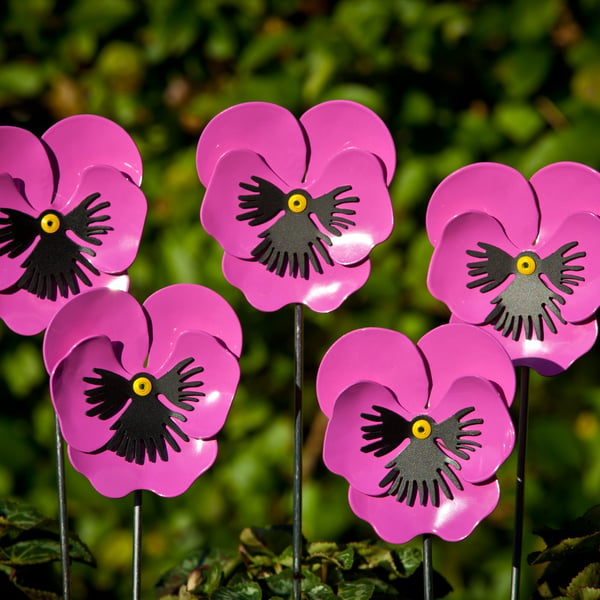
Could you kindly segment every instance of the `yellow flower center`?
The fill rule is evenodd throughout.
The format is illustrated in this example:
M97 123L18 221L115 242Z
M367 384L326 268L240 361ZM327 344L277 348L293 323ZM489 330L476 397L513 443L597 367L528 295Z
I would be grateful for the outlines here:
M530 275L534 273L536 269L536 263L534 258L530 256L521 256L517 261L516 265L518 272L524 275Z
M301 193L294 193L289 197L288 202L288 207L292 212L297 213L303 212L307 206L307 200L306 196Z
M47 213L41 218L40 222L40 226L43 231L50 234L54 233L58 231L61 223L58 215L54 213Z
M432 432L432 428L430 422L425 419L418 419L413 423L412 428L412 435L419 439L426 439L430 436Z
M149 378L145 376L139 376L133 381L132 386L133 392L137 395L142 397L146 396L150 394L152 390L152 384Z

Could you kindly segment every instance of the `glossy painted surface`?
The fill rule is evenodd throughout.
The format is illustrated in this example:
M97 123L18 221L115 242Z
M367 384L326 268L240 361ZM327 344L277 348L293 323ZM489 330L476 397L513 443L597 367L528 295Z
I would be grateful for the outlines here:
M545 376L561 372L592 347L597 337L597 324L594 315L600 303L600 173L584 165L566 162L552 164L538 171L529 181L513 168L493 163L474 164L457 171L444 180L434 192L427 210L427 231L434 248L428 276L430 292L450 308L453 322L465 322L484 327L504 345L515 365L532 367ZM520 267L528 258L533 260L529 270Z
M499 487L495 478L496 470L511 453L514 443L514 430L508 408L515 392L515 373L510 359L500 344L481 329L466 324L448 324L430 331L415 345L403 334L391 330L372 328L353 331L339 339L324 356L318 372L317 393L321 408L329 418L323 450L324 461L328 468L348 480L350 506L359 517L367 520L385 541L404 544L418 534L433 533L446 540L455 541L465 537L497 506Z
M362 105L346 101L332 101L315 106L298 120L281 106L260 102L237 105L219 114L208 124L199 141L197 151L197 168L200 179L207 189L201 210L201 222L206 231L220 243L224 250L223 271L229 282L243 291L249 302L259 310L272 311L291 303L303 303L320 313L336 309L346 297L364 284L370 272L368 256L372 248L390 235L393 224L393 213L387 187L395 170L395 149L391 135L379 117ZM289 204L294 197L302 200L300 210Z
M0 310L0 316L11 329L20 334L29 335L42 331L52 317L69 299L81 292L97 287L127 289L128 281L125 272L136 256L146 213L146 200L139 186L142 175L142 165L139 153L132 139L122 128L108 119L91 115L77 115L58 122L39 139L22 128L8 126L0 127ZM64 227L58 232L43 230L42 219L48 211L56 214ZM71 266L70 253L75 256L78 264L65 275L60 260ZM36 257L36 248L41 247L42 241L47 247L42 253L46 257ZM39 227L41 231L31 234L32 227ZM65 291L60 290L60 285L68 287ZM27 266L33 261L37 266Z
M66 305L56 316L46 331L44 354L51 376L51 395L73 466L85 475L99 492L110 497L119 497L138 489L147 489L164 496L175 496L186 490L215 460L217 451L215 436L222 427L229 411L239 378L238 356L241 350L241 327L235 314L226 301L207 288L182 283L159 290L141 306L127 293L104 289L87 292Z

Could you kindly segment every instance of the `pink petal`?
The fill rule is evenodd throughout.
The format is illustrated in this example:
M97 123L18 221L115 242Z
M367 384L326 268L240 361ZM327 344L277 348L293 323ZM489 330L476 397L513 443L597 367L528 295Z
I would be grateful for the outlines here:
M196 163L200 181L208 188L218 162L224 154L232 150L248 150L262 157L272 170L285 181L300 181L306 168L307 150L303 131L297 119L286 109L278 105L262 102L251 102L233 106L215 116L207 125L199 139L196 156Z
M550 239L568 216L577 212L589 212L600 216L600 173L588 166L572 162L559 162L547 166L540 170L532 176L531 183L538 197L541 215L539 241L545 241Z
M316 384L318 401L322 411L331 418L336 400L345 389L358 382L373 382L390 389L395 396L400 399L404 408L415 416L425 409L429 391L429 379L421 354L415 345L407 336L392 330L377 328L367 328L353 331L343 336L334 343L324 356L318 370Z
M330 238L333 244L329 251L333 261L346 265L353 264L366 258L373 247L388 238L393 228L393 212L390 197L384 180L381 164L375 156L361 150L347 150L335 156L324 166L324 170L318 180L306 188L314 199L329 193L339 187L352 185L351 189L339 195L339 199L354 197L359 197L359 202L340 203L338 208L355 210L355 215L338 215L354 222L348 229L340 229L341 236L333 235L320 227ZM317 218L313 215L313 221L318 222Z
M258 310L270 312L292 303L302 303L317 312L328 312L337 309L349 295L364 285L370 273L370 263L367 261L348 267L336 264L332 266L324 265L324 273L320 275L311 272L309 279L280 276L268 271L266 267L257 261L242 260L226 253L223 259L223 272L227 281L242 291L248 302Z
M44 340L43 353L47 370L51 373L61 359L78 343L88 338L98 336L106 336L114 342L119 342L123 347L121 359L124 368L133 374L144 364L149 346L149 337L146 316L139 304L131 295L123 291L100 288L75 297L53 318L48 327Z
M59 209L73 194L85 169L93 165L103 165L115 168L130 178L138 186L142 181L142 162L139 151L129 134L121 127L109 119L94 115L77 115L60 120L43 134L42 140L48 145L55 157L58 169L58 185L55 202Z
M393 139L385 124L376 113L361 104L345 100L333 100L316 105L307 111L300 119L308 137L310 146L310 158L306 181L311 182L319 178L331 157L348 148L358 148L377 156L384 167L383 177L388 186L392 179L396 163L396 152Z
M426 359L432 382L429 404L430 410L443 400L454 381L460 377L471 375L481 377L494 383L503 393L504 400L509 406L513 401L516 385L515 371L511 359L502 345L484 329L465 324L456 323L440 326L425 334L417 344Z
M203 372L188 377L188 381L201 381L204 385L187 390L203 392L204 396L198 398L197 402L187 403L194 410L181 412L187 420L180 424L181 429L192 438L211 438L223 427L233 399L239 379L240 370L236 357L227 350L213 337L207 333L195 331L188 331L180 334L166 363L153 373L159 378L184 359L194 358L194 362L187 366L182 374L194 368L203 367ZM162 402L169 407L168 398ZM148 369L153 370L149 361Z
M479 277L470 276L467 264L481 261L467 254L467 250L482 251L477 243L482 242L494 245L515 257L525 248L516 248L508 239L500 223L494 218L480 212L469 212L461 215L451 220L443 231L439 243L435 249L430 263L427 284L432 295L446 304L452 312L462 320L474 324L483 323L493 307L490 302L513 280L511 275L499 286L482 294L483 286L469 289L467 285L476 281Z
M12 331L21 335L34 335L44 330L55 315L73 296L67 298L59 297L54 301L39 298L30 292L21 289L14 292L0 293L0 317ZM98 276L89 275L94 287L105 287L115 290L127 290L129 283L129 278L125 275L114 276L102 274ZM88 293L84 291L94 289L84 287L82 293ZM57 360L62 356L56 356Z
M559 290L556 291L567 301L560 309L564 319L572 323L585 320L592 316L600 305L600 217L587 213L577 213L569 216L558 226L554 234L544 246L536 246L542 259L553 253L566 243L575 241L579 244L564 254L565 258L579 252L585 252L586 256L569 261L566 266L581 266L585 268L581 271L564 272L566 277L570 274L584 277L585 281L571 287L573 294L567 294Z
M496 480L489 483L476 485L464 481L464 491L458 492L453 500L443 497L438 508L431 505L425 507L417 504L412 507L396 501L394 497L389 496L377 497L366 495L351 487L349 491L349 500L351 508L358 517L370 523L380 537L387 542L395 544L406 543L418 535L432 533L447 541L458 541L467 537L482 520L494 510L499 498L499 486Z
M84 452L96 451L109 441L113 434L111 427L131 401L126 403L121 411L112 417L105 420L87 415L92 405L86 401L85 391L95 386L83 380L89 377L97 377L94 368L103 368L129 379L131 375L125 371L117 359L111 339L103 336L89 339L74 347L52 373L50 385L52 401L59 420L62 433L68 444Z
M84 240L80 241L73 233L73 239L96 252L96 256L90 258L90 262L102 272L115 273L124 271L132 264L138 251L147 209L146 199L140 188L112 167L97 166L84 169L79 184L74 194L61 209L64 215L68 213L79 205L90 195L100 193L99 197L90 204L92 209L99 204L106 201L110 202L110 206L97 212L94 216L109 216L108 220L97 224L113 228L105 234L93 236L102 243L98 247Z
M147 362L156 369L165 362L184 330L196 330L205 332L218 339L236 356L241 355L242 341L242 331L239 319L231 307L219 294L208 288L194 284L177 284L160 289L149 297L143 305L152 325L153 341Z
M430 241L434 247L439 244L444 228L456 216L466 212L479 211L494 217L505 227L507 235L514 245L523 249L532 245L537 237L539 218L535 196L529 183L516 169L497 163L476 163L457 170L441 182L434 192L429 203L426 216L426 226Z
M3 212L3 209L9 209L19 211L32 217L37 217L37 211L34 210L18 191L15 180L6 173L0 173L0 219L4 219L8 217L7 213ZM0 255L0 290L3 290L13 285L21 276L23 272L21 265L35 247L38 239L37 237L29 248L19 255L12 258L7 254ZM0 224L0 232L9 225L4 224ZM0 244L0 247L5 247L5 243Z
M597 320L593 317L581 323L564 325L556 321L557 334L551 334L543 341L535 339L527 340L523 335L519 341L515 341L510 337L505 337L491 325L485 326L485 330L502 344L513 361L514 366L524 366L532 368L542 375L547 376L553 376L565 370L577 359L591 349L596 340L598 332ZM451 316L451 322L461 322L457 317Z
M362 417L362 413L372 413L374 405L386 408L400 415L406 420L410 422L414 416L405 411L387 387L371 382L360 382L346 389L337 399L326 431L323 449L323 459L328 469L344 478L354 487L365 494L380 495L383 491L379 484L389 472L385 467L389 459L384 456L376 457L373 452L364 452L360 449L370 442L363 440L361 427L372 423ZM397 455L409 442L408 437L403 444L394 449Z
M104 496L115 498L122 497L135 490L148 490L165 497L173 497L184 493L195 480L213 465L217 454L217 442L213 440L193 440L183 445L180 453L170 452L168 461L147 462L143 465L128 462L109 450L98 454L86 454L69 447L69 457L74 468L86 476L97 491Z
M226 153L217 164L205 195L201 210L201 219L204 229L219 242L225 251L240 258L252 258L251 252L259 243L258 235L268 227L270 222L257 226L250 225L248 221L241 221L237 217L247 212L239 207L239 195L250 195L248 191L240 187L240 183L254 184L251 176L258 176L277 186L281 190L286 194L294 186L281 180L256 153L245 150L239 150Z
M456 458L462 467L458 474L461 481L465 480L472 483L479 483L492 477L498 468L507 458L513 449L515 433L511 418L504 400L492 383L479 377L462 377L454 382L443 399L429 414L436 422L440 423L450 418L462 409L473 408L474 410L462 418L460 422L465 423L473 419L482 419L483 423L465 427L464 431L479 431L480 435L462 437L463 441L477 442L482 447L475 447L473 453L466 449L469 459ZM445 452L455 459L451 448Z
M24 186L23 194L27 198L30 205L39 211L49 208L51 203L54 190L54 177L47 151L37 137L25 129L9 126L1 126L0 131L0 173L7 173L16 180L20 180Z

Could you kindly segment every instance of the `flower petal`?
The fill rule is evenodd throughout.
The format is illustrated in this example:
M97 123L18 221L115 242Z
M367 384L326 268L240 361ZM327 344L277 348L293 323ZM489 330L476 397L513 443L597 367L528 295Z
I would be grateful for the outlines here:
M58 209L73 195L84 169L92 165L105 165L115 168L130 178L137 186L142 182L142 162L140 154L133 140L125 130L113 121L96 115L76 115L60 120L43 134L42 139L52 151L56 160L58 183L55 202Z
M201 381L203 385L186 388L190 392L198 391L205 394L187 405L193 409L182 413L187 420L179 424L182 430L191 437L205 439L214 436L223 427L233 399L239 379L240 371L237 359L216 339L207 333L195 331L187 331L180 334L167 361L155 374L158 379L182 361L191 358L195 360L182 371L182 376L191 369L202 367L202 372L182 380L182 385L195 381ZM163 402L168 406L168 399Z
M106 233L93 236L101 245L96 246L83 239L83 245L93 250L97 254L88 259L99 270L106 273L115 273L124 271L132 264L138 251L147 209L146 199L140 188L113 167L98 166L88 168L83 171L79 184L73 195L61 209L64 214L69 213L92 195L99 194L96 200L91 202L90 207L92 211L106 201L110 205L93 213L91 217L109 217L106 221L91 223L90 227L101 226L111 227ZM74 234L73 239L79 240Z
M541 214L539 237L540 242L550 239L568 216L577 212L589 212L600 216L600 173L590 167L579 163L569 162L560 162L548 165L534 174L531 178L531 183L537 195Z
M498 340L505 348L516 367L524 366L532 368L542 375L547 376L553 376L565 370L577 359L591 349L595 342L598 334L597 320L593 317L581 323L563 325L560 321L556 323L557 333L548 335L546 339L542 341L535 339L527 340L522 335L520 340L515 341L510 337L504 337L500 331L496 331L492 325L485 326L485 331ZM451 318L451 322L461 322L454 314Z
M215 116L208 124L202 133L197 146L196 163L199 177L204 186L208 187L218 162L224 154L231 150L249 150L261 156L273 171L286 181L300 181L306 169L307 151L303 130L295 117L286 109L278 105L264 102L251 102L233 106Z
M21 335L34 335L39 333L47 327L51 320L62 307L68 303L73 296L67 298L59 297L54 301L42 299L27 291L21 289L13 292L0 293L0 317L11 330ZM112 290L120 290L124 291L128 289L129 279L126 275L115 276L100 274L100 276L90 276L93 286L100 288L106 287ZM83 288L91 291L93 288ZM56 359L62 358L56 355Z
M471 375L481 377L492 382L502 391L505 403L510 406L513 401L516 387L516 379L513 364L503 345L482 328L464 324L455 323L437 327L423 336L417 345L425 356L431 378L432 384L429 401L429 408L433 409L438 403L444 399L454 381L460 377Z
M566 243L577 242L576 246L562 253L565 258L578 253L585 252L584 256L566 262L564 276L568 280L569 275L583 277L584 281L580 283L575 282L568 286L572 291L572 295L560 290L559 294L564 298L565 304L560 308L564 319L571 323L585 320L592 316L600 305L600 216L588 213L577 213L569 216L559 225L552 236L544 246L537 247L543 259L554 253ZM580 271L568 269L572 266L583 267Z
M462 377L454 382L443 399L429 414L437 423L443 422L462 410L468 408L474 409L459 421L464 424L471 420L480 420L484 421L464 428L463 432L479 432L479 435L462 437L463 442L473 442L480 445L466 451L470 459L458 459L462 469L458 474L461 481L465 480L474 483L479 483L492 477L498 468L510 454L514 445L515 433L511 418L503 398L491 382L479 377ZM447 453L454 458L454 453L450 447Z
M85 340L73 348L57 366L51 377L50 385L52 401L59 421L62 433L68 444L84 452L92 452L98 450L112 437L113 433L110 428L119 417L127 405L126 403L117 414L106 420L86 415L92 405L86 401L85 391L94 386L83 379L96 376L94 369L103 368L129 380L130 375L123 368L115 355L115 349L110 339L104 336Z
M390 389L395 396L400 399L404 408L416 416L426 408L429 389L429 379L421 354L413 342L405 335L392 330L379 328L366 328L353 331L343 336L332 345L323 358L318 370L316 383L318 400L321 409L328 417L332 415L337 398L348 387L358 382L365 381L373 382Z
M258 235L268 227L268 223L253 227L249 222L238 218L246 212L240 208L239 196L249 194L240 184L255 184L251 177L259 177L274 185L286 194L290 191L290 185L281 180L256 153L245 150L235 150L223 155L216 165L201 207L201 222L207 233L216 239L227 252L240 258L248 259L252 258L251 252L259 243Z
M459 541L468 536L483 518L490 514L496 506L499 498L499 486L496 480L489 483L477 485L465 482L463 491L457 494L453 500L443 497L438 508L432 505L424 506L417 504L411 507L404 503L397 502L393 496L377 497L366 495L351 487L349 491L349 500L351 508L358 517L370 523L380 537L389 543L398 544L405 543L421 534L432 533L447 541Z
M372 425L370 421L363 419L363 413L372 413L374 406L385 408L401 416L410 422L414 416L403 409L389 389L379 384L371 382L359 382L343 391L337 399L326 431L323 448L323 459L328 469L344 478L354 487L365 494L380 495L383 491L379 484L389 472L385 467L391 457L375 456L374 452L365 452L360 450L370 443L363 438L362 427ZM396 455L408 442L408 437L405 443L394 449Z
M0 219L8 219L10 215L3 210L6 209L13 211L18 211L32 217L37 217L37 211L31 207L27 201L19 192L16 186L16 182L12 177L5 173L0 173ZM9 256L10 252L5 254L0 255L0 290L3 290L13 285L21 276L23 272L21 265L35 247L35 240L30 246L21 253L14 257ZM8 236L0 245L1 247L9 249L12 242L17 240L13 240L8 230L3 232ZM10 223L0 225L0 232L10 227Z
M349 225L347 229L339 228L341 235L337 236L327 232L333 245L329 251L332 260L345 265L353 264L366 258L373 247L388 238L392 231L394 218L390 196L384 179L381 164L375 156L360 150L346 150L332 158L326 165L319 179L306 188L315 199L330 193L337 188L352 186L349 190L340 195L339 209L355 211L353 215L337 215L352 221L355 225ZM360 201L344 203L342 198L357 197ZM322 228L329 223L320 223ZM313 214L313 221L318 219Z
M310 159L306 176L306 182L312 182L320 177L331 157L348 148L358 148L377 156L384 167L383 179L389 185L392 179L396 163L396 152L393 139L385 124L378 115L362 104L345 100L333 100L316 105L307 111L300 119L309 140L310 148Z
M483 282L485 275L471 276L467 265L483 260L467 255L467 251L483 252L480 243L490 244L514 257L520 252L507 238L502 226L494 217L478 212L469 212L456 217L447 224L435 249L430 263L427 282L431 294L446 304L452 312L464 321L475 324L482 324L493 308L491 300L497 296L500 290L506 287L512 276L502 282L498 282L498 287L482 292L487 287L483 283L478 287L472 288L466 287L479 280Z
M25 129L9 126L1 126L0 131L0 173L7 173L16 180L22 181L24 187L23 193L32 207L39 211L49 208L51 203L54 190L54 177L47 151L37 137Z
M539 218L535 196L529 183L516 169L497 163L476 163L457 170L441 182L434 192L429 203L426 216L426 226L429 238L434 247L439 244L445 227L453 218L462 213L474 211L481 211L497 219L505 227L508 238L518 247L525 248L531 246L537 237Z
M88 338L98 336L107 336L112 342L122 344L121 364L130 372L134 373L142 367L145 361L149 346L149 337L146 315L136 300L127 292L101 288L77 295L59 311L49 324L44 340L43 353L47 370L50 374L61 359L78 343Z
M217 456L217 442L213 440L192 440L182 446L179 453L170 452L168 461L147 462L143 465L128 462L112 452L106 451L99 454L88 454L69 447L69 457L74 468L86 476L99 493L112 498L122 497L135 490L148 490L165 497L173 497L184 493L197 478L212 466Z
M145 301L143 306L151 323L153 340L148 359L149 368L158 369L168 358L183 331L196 330L205 332L221 341L230 352L237 356L241 355L242 341L242 330L238 317L231 307L219 294L208 288L194 284L176 284L158 290Z
M259 310L270 312L292 303L302 303L317 312L328 312L337 309L349 295L364 285L370 273L370 263L367 261L348 267L337 264L332 266L324 265L324 273L320 275L311 275L308 280L301 277L280 276L268 271L266 267L257 261L242 260L226 253L223 259L223 272L228 282L241 290L250 304Z

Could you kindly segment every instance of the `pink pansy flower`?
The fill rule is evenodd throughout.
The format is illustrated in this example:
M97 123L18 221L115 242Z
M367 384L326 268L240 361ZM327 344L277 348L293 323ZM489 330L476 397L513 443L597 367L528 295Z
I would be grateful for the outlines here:
M448 541L460 540L470 534L477 524L496 507L500 489L494 474L513 449L514 430L508 409L515 391L514 367L502 346L481 329L465 324L449 324L430 331L415 345L405 335L392 330L372 328L353 331L339 339L325 355L318 371L317 394L322 409L329 418L323 449L324 462L330 470L344 477L350 485L349 502L356 515L370 523L381 538L392 543L403 543L420 534L433 533Z
M102 286L124 289L128 287L128 278L124 273L136 256L146 213L146 200L139 187L142 175L141 159L133 140L120 126L106 119L91 115L79 115L59 121L39 139L26 130L8 125L0 128L0 316L11 329L20 334L31 335L42 331L56 312L72 297L87 289Z
M566 162L552 164L540 170L529 181L511 167L493 163L474 164L457 171L442 181L431 198L427 214L427 230L434 249L427 282L431 293L450 307L453 321L462 321L484 327L504 345L516 365L532 367L544 375L553 375L569 367L571 363L592 347L597 336L597 325L594 314L600 303L600 173L584 165Z
M104 289L93 290L71 300L51 321L44 338L44 357L50 376L51 395L73 467L84 474L99 492L110 497L120 497L134 490L147 489L163 496L173 496L183 493L193 481L212 465L217 455L216 435L225 422L239 379L238 359L242 341L240 324L231 307L215 292L198 285L180 284L158 290L141 306L127 292Z
M372 248L391 234L393 215L388 189L395 167L395 149L390 133L378 116L364 106L348 101L332 101L314 106L298 120L287 110L277 105L259 102L237 105L217 115L207 126L200 138L197 150L197 167L200 180L207 188L201 211L201 222L206 231L218 241L224 249L223 272L228 281L242 291L256 309L272 311L290 303L302 303L319 312L332 311L366 282L370 269L368 256Z

